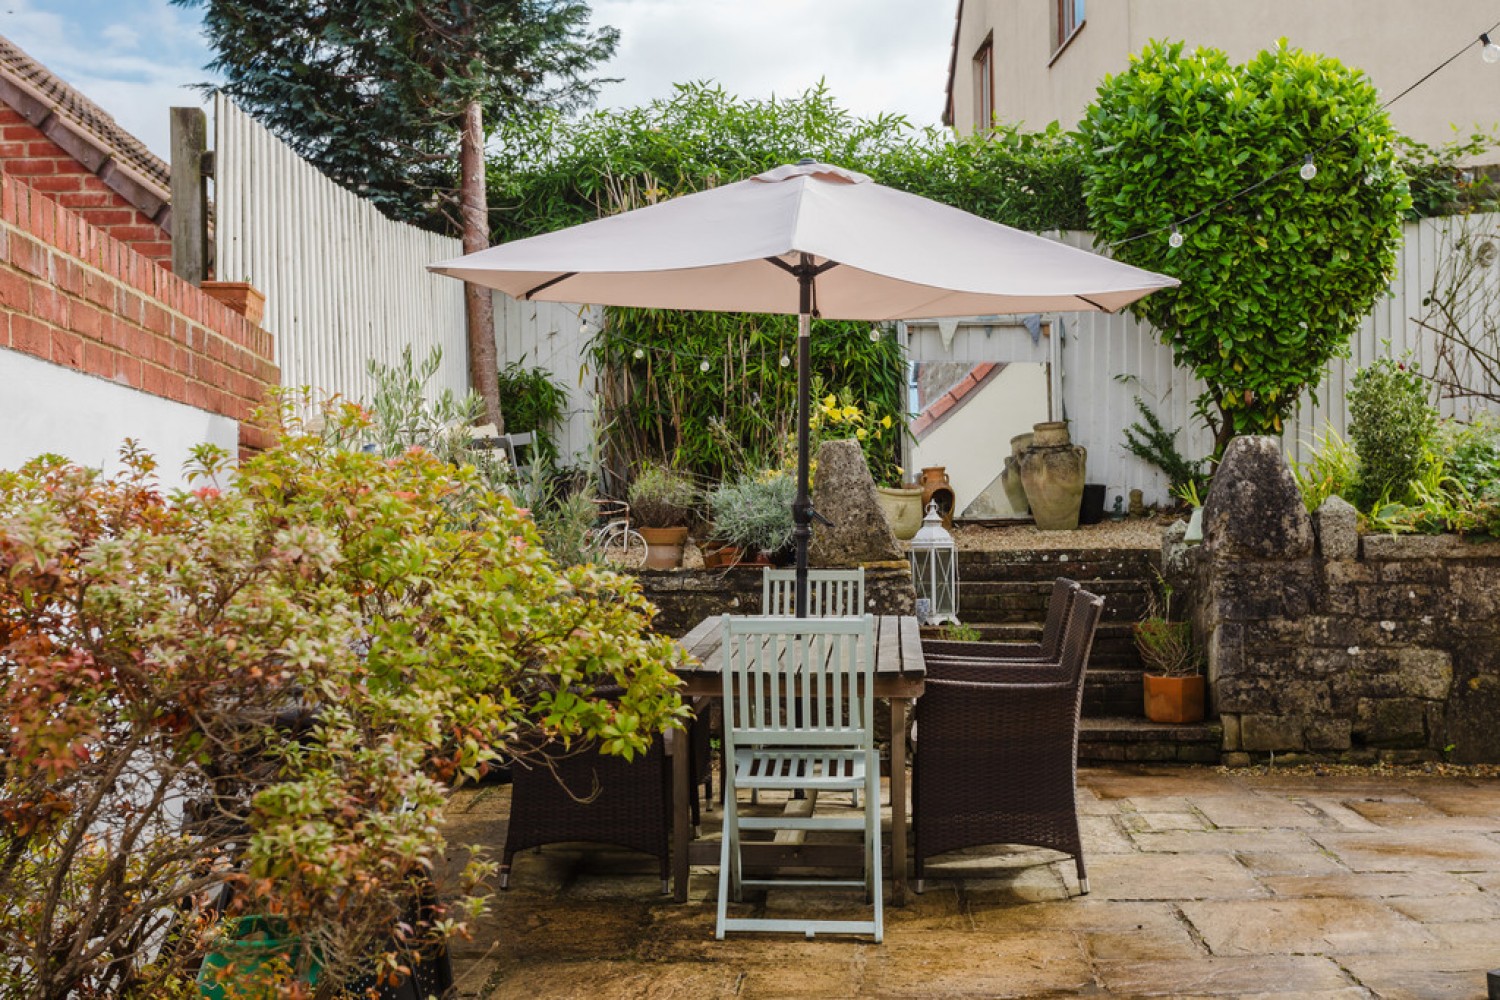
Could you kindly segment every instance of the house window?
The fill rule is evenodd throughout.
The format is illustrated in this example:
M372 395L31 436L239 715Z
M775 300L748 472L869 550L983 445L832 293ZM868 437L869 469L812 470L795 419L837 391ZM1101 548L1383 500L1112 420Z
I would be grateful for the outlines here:
M975 130L986 130L992 127L994 111L994 75L992 35L984 41L974 56L973 65L975 98L974 102Z
M1061 48L1085 21L1085 0L1053 0L1055 15L1055 27L1056 31L1054 48Z

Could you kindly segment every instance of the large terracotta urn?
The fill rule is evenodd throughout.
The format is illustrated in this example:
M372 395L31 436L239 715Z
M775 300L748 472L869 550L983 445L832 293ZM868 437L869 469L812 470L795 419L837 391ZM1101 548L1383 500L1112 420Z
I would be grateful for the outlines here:
M1029 506L1037 528L1044 530L1071 530L1077 528L1084 487L1086 459L1086 448L1071 444L1066 423L1061 421L1035 424L1033 442L1022 453L1018 462L1021 479Z

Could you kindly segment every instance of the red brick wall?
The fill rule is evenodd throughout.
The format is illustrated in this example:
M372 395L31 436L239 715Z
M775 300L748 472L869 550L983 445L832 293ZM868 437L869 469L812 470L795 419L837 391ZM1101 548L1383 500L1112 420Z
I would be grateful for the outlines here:
M238 420L241 449L265 447L266 431L250 423L251 410L264 401L267 388L280 383L270 334L191 285L8 174L0 175L0 346Z
M89 223L128 245L137 252L170 269L172 257L170 235L103 182L98 176L35 128L18 111L0 105L0 167L80 215Z

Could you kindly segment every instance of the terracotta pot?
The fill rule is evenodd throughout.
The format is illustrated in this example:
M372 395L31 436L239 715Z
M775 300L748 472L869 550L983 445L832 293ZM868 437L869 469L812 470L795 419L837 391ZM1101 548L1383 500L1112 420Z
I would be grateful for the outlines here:
M1037 528L1043 530L1072 530L1078 526L1085 476L1086 448L1070 445L1040 446L1035 443L1021 455L1018 464L1026 498Z
M1020 454L1033 443L1034 432L1029 432L1023 434L1014 436L1010 439L1011 453L1012 457L1019 458Z
M690 530L686 527L660 528L642 527L638 529L648 545L646 567L656 569L670 569L680 567L682 562L683 550Z
M738 546L720 544L720 545L702 549L704 569L730 567L741 561L742 551Z
M922 500L924 491L920 487L912 488L897 488L877 487L879 502L896 538L902 540L911 540L920 528L923 514Z
M948 485L949 479L944 466L934 466L921 469L920 484L925 488Z
M1143 679L1144 711L1148 720L1161 723L1193 723L1202 721L1205 714L1205 677L1200 674L1185 676L1163 676L1144 674Z

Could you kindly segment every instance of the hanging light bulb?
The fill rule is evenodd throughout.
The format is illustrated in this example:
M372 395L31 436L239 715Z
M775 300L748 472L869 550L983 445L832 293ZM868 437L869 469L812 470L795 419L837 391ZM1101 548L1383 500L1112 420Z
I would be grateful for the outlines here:
M708 360L704 360L700 362L699 369L700 371L705 373L709 371L711 366Z
M1306 156L1303 164L1299 170L1299 176L1305 181L1312 181L1317 175L1318 169L1314 161L1313 154L1309 153Z
M1500 45L1492 41L1487 33L1480 34L1480 40L1483 45L1481 57L1484 62L1489 64L1493 64L1500 61Z
M873 342L878 342L880 338L880 331L876 328L872 327L869 333L869 339Z
M637 347L633 353L633 357L637 360L643 359L645 355L644 349Z
M780 367L785 368L790 367L791 363L791 360L789 356L784 354L780 359Z
M1169 246L1173 248L1180 248L1184 242L1184 238L1178 227L1174 224L1172 228L1172 232L1169 238Z

